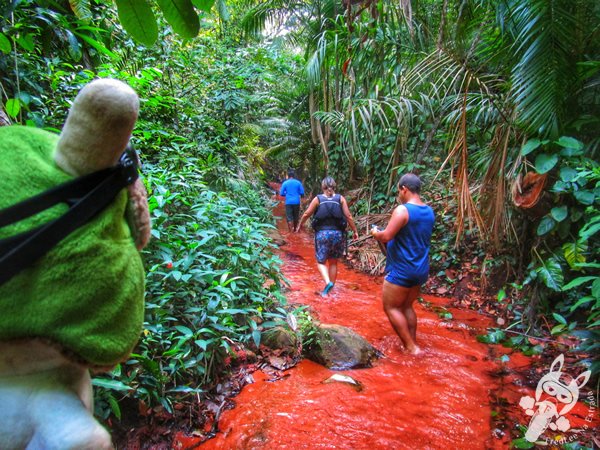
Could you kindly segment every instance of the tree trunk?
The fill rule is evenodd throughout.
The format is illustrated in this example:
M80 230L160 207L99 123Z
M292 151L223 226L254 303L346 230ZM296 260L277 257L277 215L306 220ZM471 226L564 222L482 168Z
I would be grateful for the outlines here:
M396 176L393 169L399 165L400 161L400 156L401 152L400 152L402 145L402 140L400 130L396 137L392 159L392 163L389 175L387 190L387 195L391 194Z
M329 163L328 150L329 130L326 131L325 135L324 135L321 123L318 121L316 121L316 128L323 155L325 173L329 172L328 171ZM330 127L326 127L327 129Z
M401 0L401 6L405 20L407 24L411 38L414 38L414 30L412 16L412 7L411 0Z
M313 115L316 110L315 103L315 94L312 90L309 94L309 111L311 130L311 136L313 144L317 144L319 142L318 138L317 127L320 126L317 121L313 116Z
M425 156L428 152L428 150L432 143L434 137L439 127L441 120L441 115L434 120L433 127L428 134L424 145L417 155L415 162L416 164L420 164Z
M448 0L444 0L441 13L440 24L437 43L436 47L441 50L444 39L444 34L446 22Z

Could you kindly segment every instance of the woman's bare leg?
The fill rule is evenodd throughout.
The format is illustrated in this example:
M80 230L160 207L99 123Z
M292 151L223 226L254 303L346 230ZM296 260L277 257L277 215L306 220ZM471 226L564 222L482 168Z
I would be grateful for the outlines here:
M319 272L324 280L325 284L328 284L330 281L329 270L326 264L317 263L317 267Z
M416 339L417 319L416 314L413 307L414 301L417 299L420 292L420 286L414 286L410 291L408 295L407 303L402 310L407 320L410 333L413 340L416 344Z
M337 259L333 258L328 260L328 264L329 264L328 270L329 278L332 283L335 283L337 278Z
M392 326L402 342L407 352L414 354L421 352L415 343L416 331L416 316L412 307L412 302L416 297L414 292L415 288L408 288L390 283L384 280L383 289L383 306Z

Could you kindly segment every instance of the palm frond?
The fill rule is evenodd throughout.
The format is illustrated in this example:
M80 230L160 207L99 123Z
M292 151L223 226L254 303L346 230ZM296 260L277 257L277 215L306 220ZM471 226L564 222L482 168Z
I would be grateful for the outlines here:
M514 37L514 50L518 60L512 71L512 97L518 109L520 123L530 132L546 137L557 137L565 124L566 103L577 85L578 74L572 51L578 44L578 22L568 9L566 0L514 0L510 2L509 29Z
M242 28L247 35L256 36L264 32L268 24L280 24L284 17L289 16L290 7L287 2L280 0L267 0L251 8L244 16L241 21Z
M308 60L306 66L306 77L310 87L313 88L320 86L321 80L321 73L324 68L324 64L326 63L327 50L329 42L327 33L323 32L318 39L316 48Z

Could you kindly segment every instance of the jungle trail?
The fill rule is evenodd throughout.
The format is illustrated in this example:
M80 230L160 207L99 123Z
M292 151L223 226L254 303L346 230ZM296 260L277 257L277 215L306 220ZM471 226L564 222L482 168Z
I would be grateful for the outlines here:
M512 350L479 343L476 338L494 324L492 318L475 312L449 306L451 299L426 295L415 307L418 318L417 339L423 353L417 356L404 354L381 306L382 278L366 275L339 263L338 283L325 299L318 295L323 283L315 267L312 235L306 232L288 233L281 201L273 213L279 217L278 228L286 242L280 249L283 275L292 283L287 298L289 304L308 306L312 315L322 323L332 323L349 327L368 340L383 356L375 361L373 367L340 372L361 384L359 389L348 383L325 383L336 372L306 359L288 371L279 372L255 370L249 382L233 400L235 407L223 409L212 426L214 437L208 440L206 434L176 433L169 447L177 449L435 449L490 449L511 448L515 429L528 425L529 418L518 405L522 395L534 396L536 382L544 373L544 367L535 370L528 381L524 373L532 364L531 359L516 352L510 354L509 363L500 363L500 357ZM579 402L569 414L572 429L589 428L590 405ZM436 312L441 309L452 314L452 320L442 319ZM593 425L599 425L595 412ZM551 445L545 448L562 448Z

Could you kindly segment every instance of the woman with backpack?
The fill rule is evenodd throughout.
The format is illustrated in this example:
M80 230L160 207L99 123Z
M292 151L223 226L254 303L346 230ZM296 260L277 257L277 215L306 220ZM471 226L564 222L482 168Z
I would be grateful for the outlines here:
M314 215L312 225L315 232L315 250L318 270L326 284L321 295L326 296L334 286L337 276L337 259L344 255L345 247L345 232L347 224L353 232L353 238L358 239L358 232L345 198L339 194L335 194L336 183L332 177L327 176L322 181L321 186L324 194L317 195L311 202L308 208L304 213L295 231L299 231L307 220Z

